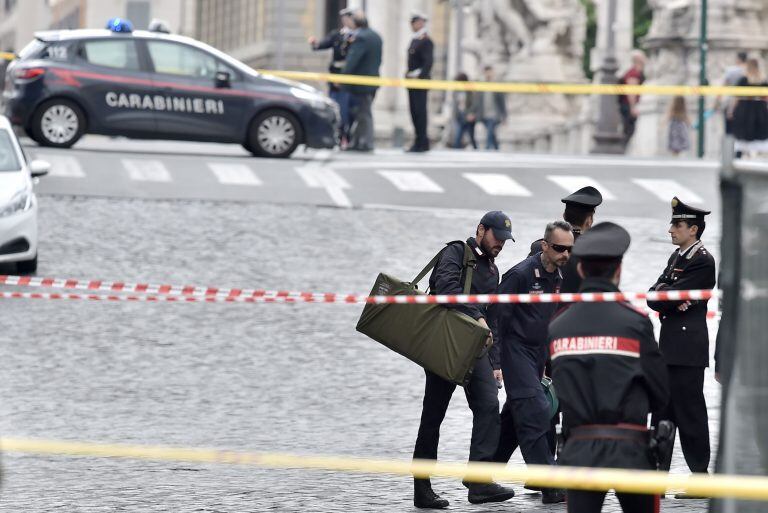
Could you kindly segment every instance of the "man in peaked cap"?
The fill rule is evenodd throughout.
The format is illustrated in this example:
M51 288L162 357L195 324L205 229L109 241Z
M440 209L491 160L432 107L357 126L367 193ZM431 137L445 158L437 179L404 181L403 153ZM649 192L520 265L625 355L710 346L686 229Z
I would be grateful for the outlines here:
M563 431L565 442L559 461L561 465L656 470L648 457L649 432L647 428L647 415L665 406L669 396L667 369L655 339L653 327L647 315L625 302L575 303L560 312L550 324L548 334L553 373L563 414ZM574 256L579 256L577 271L583 279L580 292L619 292L622 258L630 244L630 237L626 230L617 224L605 222L595 226L575 243ZM596 513L601 511L606 491L567 490L567 512L572 513ZM642 513L658 511L659 496L617 492L617 497L624 512Z
M706 319L707 309L707 300L694 301L648 301L649 306L660 313L661 325L660 348L668 368L671 390L671 399L667 408L654 416L654 424L665 418L675 423L679 430L684 457L692 472L707 473L710 454L707 408L703 391L704 370L709 364L709 343ZM668 231L673 244L679 247L670 257L664 271L650 290L655 291L702 289L712 289L716 284L715 263L713 258L703 245L701 238L705 228L705 216L711 212L689 206L675 197L671 201L672 211L671 225Z
M407 78L427 80L431 78L431 71L434 59L434 45L427 32L427 17L420 13L412 13L410 20L411 28L413 33L407 56ZM413 124L415 137L414 142L408 152L427 152L430 148L427 130L428 126L428 116L427 112L428 102L428 89L408 89L410 111Z

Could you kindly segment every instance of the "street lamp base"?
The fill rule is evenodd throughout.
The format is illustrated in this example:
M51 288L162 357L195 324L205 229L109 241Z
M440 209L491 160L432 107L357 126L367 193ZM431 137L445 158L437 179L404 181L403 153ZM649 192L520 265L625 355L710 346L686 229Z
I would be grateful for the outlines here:
M620 154L624 154L626 149L623 136L612 133L604 133L602 134L598 133L593 136L594 144L590 152L592 154L612 154L616 155Z

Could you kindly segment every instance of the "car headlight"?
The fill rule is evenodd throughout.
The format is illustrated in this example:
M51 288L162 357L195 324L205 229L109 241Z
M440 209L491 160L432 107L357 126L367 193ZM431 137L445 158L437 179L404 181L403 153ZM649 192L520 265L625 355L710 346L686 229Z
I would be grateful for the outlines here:
M316 92L306 90L299 88L293 87L289 90L293 96L306 102L310 104L312 108L317 109L321 109L325 107L327 103L326 97Z
M0 207L0 217L4 217L12 215L16 213L26 211L30 209L32 205L33 194L31 189L25 188L15 194L9 202L1 206Z

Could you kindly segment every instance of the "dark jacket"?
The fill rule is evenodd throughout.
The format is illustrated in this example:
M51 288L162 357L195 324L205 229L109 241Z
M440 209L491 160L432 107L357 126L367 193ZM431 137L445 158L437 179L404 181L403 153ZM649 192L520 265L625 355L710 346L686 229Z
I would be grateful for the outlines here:
M560 312L550 324L548 339L552 361L553 381L556 387L562 411L566 443L560 462L567 465L648 468L647 445L632 443L617 451L614 442L609 440L568 440L569 433L575 427L598 424L633 424L646 426L648 414L665 407L669 399L668 379L666 366L655 339L653 327L647 315L627 303L619 302L600 303L575 303ZM608 280L588 277L580 288L581 292L619 292L618 288Z
M443 251L429 279L430 293L438 295L452 295L463 294L464 282L465 277L463 265L464 246L457 243L447 245ZM478 246L475 238L469 238L466 243L474 250L477 261L473 272L470 290L470 294L494 294L499 282L499 273L492 257L484 253ZM485 318L494 333L494 345L489 352L494 370L500 368L500 355L495 328L487 318L487 304L446 304L445 307L455 309L475 319Z
M319 50L332 49L332 58L329 67L329 73L341 73L344 67L349 44L349 34L344 34L338 29L331 32L323 39L312 45L313 50Z
M495 119L498 121L502 121L507 117L506 100L505 94L500 92L486 92L481 92L476 95L475 106L477 118L478 120L491 119ZM493 112L486 112L485 107L485 95L492 95Z
M344 74L370 76L380 76L379 70L382 60L382 40L378 33L371 29L366 27L357 30L351 34L349 48L347 52L346 62L342 72ZM377 91L377 86L346 85L345 89L351 93L356 94L373 94Z
M420 70L418 77L411 77L409 78L427 79L431 79L431 70L433 65L434 55L434 46L432 41L426 33L421 36L412 40L408 50L407 68L408 72Z
M555 303L540 303L538 304L493 304L489 310L490 323L495 329L500 352L506 390L508 398L525 398L535 396L541 387L540 383L547 357L546 337L548 324L557 307ZM541 253L537 253L511 268L503 277L497 291L500 294L559 293L562 277L558 269L553 273L547 273L541 262Z
M648 306L660 313L661 323L660 348L667 364L674 365L705 367L709 366L709 342L706 318L708 301L696 301L684 312L677 309L684 301L648 301ZM716 283L715 261L699 240L682 255L676 250L669 259L667 267L650 290L670 290L713 289Z

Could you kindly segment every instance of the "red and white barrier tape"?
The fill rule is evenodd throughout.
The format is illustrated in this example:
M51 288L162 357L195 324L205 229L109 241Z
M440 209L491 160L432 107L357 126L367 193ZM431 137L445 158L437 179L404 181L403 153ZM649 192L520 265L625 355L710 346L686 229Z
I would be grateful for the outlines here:
M118 292L128 294L137 293L142 295L58 294L40 294L4 292L0 298L71 299L109 300L120 301L221 302L278 303L399 304L454 304L533 303L607 302L647 300L660 301L705 300L717 296L719 292L711 290L690 290L678 291L599 293L449 295L424 295L370 296L366 295L262 290L258 289L227 289L193 286L134 284L122 282L88 281L84 280L4 276L0 277L0 284L13 286L84 290L100 292Z

